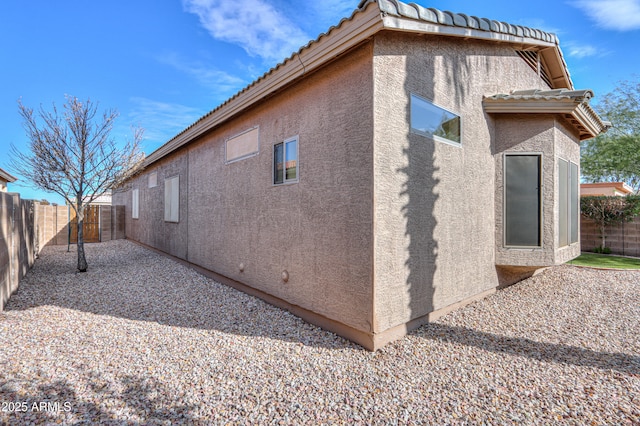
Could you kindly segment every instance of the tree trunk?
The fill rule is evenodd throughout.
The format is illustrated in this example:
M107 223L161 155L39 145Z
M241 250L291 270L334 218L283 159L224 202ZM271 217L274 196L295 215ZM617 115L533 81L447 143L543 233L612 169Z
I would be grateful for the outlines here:
M79 272L86 272L88 267L85 255L84 246L83 232L84 218L84 206L82 206L78 209L77 216L78 214L77 229L77 252L78 256L77 263L77 268Z
M605 242L606 237L605 236L605 230L606 226L605 225L601 225L601 231L602 243L601 247L604 251L606 240Z

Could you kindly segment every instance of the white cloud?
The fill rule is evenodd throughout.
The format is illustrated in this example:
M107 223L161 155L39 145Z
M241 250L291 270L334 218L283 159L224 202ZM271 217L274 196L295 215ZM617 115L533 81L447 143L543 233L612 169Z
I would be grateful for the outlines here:
M582 45L574 43L567 43L565 44L569 56L574 57L580 59L588 57L596 57L601 56L605 53L602 52L596 47L589 45Z
M226 99L240 90L248 84L243 79L225 72L217 69L213 66L206 65L200 62L191 62L182 58L178 55L174 53L170 53L157 58L160 62L168 65L192 77L203 86L211 90L213 95L221 100Z
M627 31L640 29L640 0L579 0L572 3L573 5L583 10L599 26L603 28L621 31Z
M141 97L134 97L130 99L132 105L132 109L128 114L129 121L135 125L140 126L145 129L144 138L147 153L151 152L192 124L204 114L204 112L192 107L179 104L163 102L153 100Z
M301 28L264 0L183 0L183 6L187 12L197 15L203 27L208 30L213 38L238 45L244 49L249 55L260 57L266 60L280 62L309 41L308 37Z

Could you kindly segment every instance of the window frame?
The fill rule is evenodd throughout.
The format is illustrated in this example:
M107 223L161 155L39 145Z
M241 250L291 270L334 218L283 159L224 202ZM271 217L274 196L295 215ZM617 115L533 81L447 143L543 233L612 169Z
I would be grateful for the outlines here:
M579 242L580 230L580 214L579 177L580 175L579 164L558 156L557 162L558 166L558 206L558 248L568 247ZM563 241L563 230L560 225L563 222L562 213L565 213L566 227ZM563 181L566 183L566 193L564 198L560 190ZM563 177L560 165L561 161L566 163L566 172Z
M139 188L133 188L132 191L132 219L139 219Z
M230 164L249 158L253 157L258 155L260 151L260 129L258 125L252 127L230 137L226 139L224 143L225 153L225 164ZM255 151L252 151L231 159L228 159L228 145L236 139L255 131L256 133L256 147Z
M299 146L299 135L295 135L273 145L272 154L272 161L271 165L272 169L272 185L275 186L294 184L298 183L300 179ZM296 175L295 179L286 179L286 174L287 144L295 141L296 153ZM282 182L276 182L276 147L281 145L283 148L283 178Z
M461 148L463 147L463 121L461 115L437 104L433 101L415 93L411 92L409 98L409 118L410 132L413 134L432 139L439 142L449 144L449 145ZM414 109L414 97L418 100L426 103L438 109L457 117L459 121L459 141L455 141L438 135L427 133L413 127L413 120L412 120Z
M180 219L180 174L171 176L164 178L164 222L175 223L179 223ZM173 188L173 181L177 179L177 185L176 183L177 190L175 198L175 203L173 202L174 198L174 194L171 188ZM176 204L175 219L174 218L174 209L172 208L174 204ZM171 186L168 193L168 183L172 184ZM170 196L168 201L168 194Z
M539 250L544 248L544 154L541 152L534 152L524 151L522 152L505 152L503 155L503 175L502 179L503 189L503 219L502 223L503 233L503 247L510 249L516 249ZM539 221L538 225L539 241L539 245L516 245L507 243L507 157L514 156L537 156L539 167L539 186L538 190L539 204Z
M158 186L158 175L157 170L150 172L148 176L148 188L154 188ZM153 180L152 178L153 176Z

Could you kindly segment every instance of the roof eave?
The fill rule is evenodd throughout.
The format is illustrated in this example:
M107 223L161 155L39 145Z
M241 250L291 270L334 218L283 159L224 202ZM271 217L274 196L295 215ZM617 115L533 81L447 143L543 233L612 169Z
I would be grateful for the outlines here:
M580 133L580 140L590 139L604 133L608 128L607 124L600 119L597 114L587 103L581 102L575 102L572 98L550 99L501 99L485 98L483 102L486 113L534 114L548 114L561 115L568 119Z
M374 3L369 5L363 10L358 10L348 19L343 19L338 26L334 27L314 41L303 47L297 52L226 102L207 114L149 155L145 161L145 167L150 165L198 137L229 120L251 106L281 89L307 74L316 70L345 52L362 43L371 37L383 28L378 7ZM349 25L342 24L349 20Z
M557 38L551 39L547 41L522 35L489 31L459 26L451 26L419 20L412 19L401 16L387 14L382 17L384 29L408 32L458 37L506 43L538 50L548 65L554 90L560 88L574 89L573 83L560 50Z
M1 169L0 170L0 178L4 180L9 183L12 183L18 180L18 179L7 172Z

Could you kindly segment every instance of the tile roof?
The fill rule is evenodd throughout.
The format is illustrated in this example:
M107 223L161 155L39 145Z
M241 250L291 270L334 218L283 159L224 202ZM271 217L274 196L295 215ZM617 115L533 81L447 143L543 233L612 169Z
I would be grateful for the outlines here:
M514 91L510 94L499 94L488 97L489 99L500 100L554 100L569 99L580 103L589 101L594 95L593 91L588 89L582 90L575 90L561 89L547 90L533 89L531 90L522 90Z
M499 94L485 97L483 101L485 111L491 113L526 113L559 114L568 120L580 134L580 140L592 138L607 131L611 126L610 122L602 120L589 104L594 92L590 90L573 90L563 89L547 90L533 89L513 91L509 94Z
M441 11L437 9L423 7L414 3L409 4L394 0L362 0L359 5L359 9L365 8L367 4L375 2L379 4L380 10L384 13L446 26L459 27L535 39L549 43L559 44L559 40L555 34L546 32L540 30L484 18L446 11Z
M482 18L428 8L395 0L361 0L358 8L348 18L344 18L336 25L312 40L227 100L203 116L149 155L145 162L145 166L151 164L193 140L205 132L219 125L259 101L272 94L292 81L321 66L379 31L386 29L490 40L511 43L527 48L540 49L545 64L553 63L554 75L549 83L557 87L573 87L563 56L558 46L559 42L554 34L530 28Z

